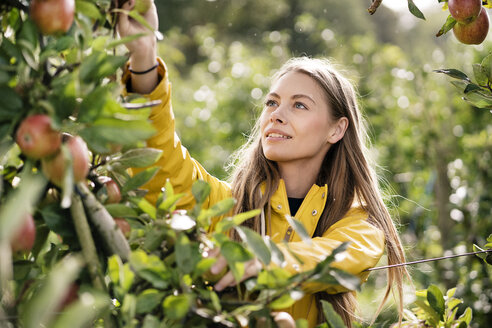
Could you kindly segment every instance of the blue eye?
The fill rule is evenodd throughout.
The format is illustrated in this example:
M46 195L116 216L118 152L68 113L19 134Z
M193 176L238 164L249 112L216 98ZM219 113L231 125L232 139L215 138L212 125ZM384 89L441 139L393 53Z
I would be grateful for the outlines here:
M265 103L266 106L269 107L277 105L275 104L277 103L273 100L267 100Z
M300 109L307 109L307 108L303 103L297 102L295 104L295 108Z

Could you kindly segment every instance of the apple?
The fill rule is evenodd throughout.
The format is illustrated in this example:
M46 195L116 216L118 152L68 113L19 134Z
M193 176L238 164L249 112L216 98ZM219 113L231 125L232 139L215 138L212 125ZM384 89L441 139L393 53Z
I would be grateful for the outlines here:
M75 0L32 0L30 4L30 14L31 18L40 30L43 35L51 35L65 33L69 30L74 20L75 4Z
M64 134L63 137L63 142L68 148L71 154L73 167L74 182L79 182L85 179L89 171L89 152L86 144L81 137ZM59 151L55 156L42 158L42 170L46 177L48 177L51 182L58 186L62 185L64 176L66 161L65 157L62 151Z
M448 5L449 11L452 17L457 21L463 23L467 23L473 21L479 14L481 10L482 4L482 0L449 0Z
M482 7L481 11L477 18L473 21L469 23L465 24L458 22L453 26L453 32L455 36L461 43L468 44L478 44L482 43L485 39L488 33L489 27L489 18L486 10Z
M64 310L65 308L66 307L78 299L78 297L79 285L76 283L72 283L68 288L63 298L58 305L56 309L56 312L60 312Z
M146 13L150 8L152 4L152 1L150 0L135 0L135 6L134 8L138 13L142 15Z
M129 238L131 231L131 227L129 223L123 218L117 218L119 217L115 218L114 219L114 220L116 224L123 233L123 235L127 238Z
M103 202L110 204L114 203L118 203L122 200L120 189L117 183L112 179L108 177L100 177L99 179L102 184L103 184L103 188L98 194L101 192L104 196L101 197Z
M61 144L61 134L52 128L52 121L49 116L42 114L37 114L26 117L21 123L16 133L16 141L20 148L23 154L30 158L37 159L52 155L58 151Z
M24 217L24 222L22 226L16 233L13 237L10 242L12 250L12 252L30 252L33 247L35 241L36 231L34 220L31 214L27 213L25 219Z

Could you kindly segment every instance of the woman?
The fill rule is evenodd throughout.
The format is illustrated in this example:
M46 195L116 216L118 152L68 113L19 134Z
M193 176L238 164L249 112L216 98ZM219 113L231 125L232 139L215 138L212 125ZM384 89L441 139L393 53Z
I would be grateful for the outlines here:
M148 198L154 202L165 180L169 178L176 191L189 193L178 205L182 208L192 208L191 186L196 179L206 180L211 186L211 193L205 205L212 205L218 201L232 195L238 202L233 212L238 213L258 208L262 209L262 214L244 223L261 234L266 234L283 249L287 264L285 268L293 273L312 268L342 242L350 242L345 258L333 266L359 276L364 282L369 274L363 271L376 265L386 249L389 265L404 262L404 254L394 225L381 197L373 170L366 159L365 136L353 86L326 61L306 58L296 58L287 62L274 77L270 91L266 97L263 111L249 141L240 151L230 184L219 180L208 174L202 166L192 159L175 134L173 115L170 102L170 88L164 63L156 55L156 43L153 35L127 43L130 54L129 67L123 79L133 92L148 94L150 98L163 100L161 105L153 109L150 117L158 133L148 141L148 146L162 149L164 154L157 164L161 168L155 178L146 186L149 190ZM320 299L328 299L349 327L355 318L355 295L341 286L305 285L307 295L287 310L295 319L306 318L311 328L322 318L317 304ZM406 271L402 268L393 268L388 271L388 285L383 304L395 284L399 294L399 309L402 313L402 278ZM285 220L285 215L291 215L302 222L312 237L312 245L304 244ZM121 36L142 32L142 26L121 14L118 29ZM243 280L257 274L262 267L257 259L248 262ZM230 271L214 287L219 291L236 283ZM154 6L144 16L155 29L158 25ZM220 256L210 271L218 274L226 265L225 260ZM289 249L302 259L302 266L293 255L284 249L283 241L287 242ZM135 1L131 0L123 6L129 10Z

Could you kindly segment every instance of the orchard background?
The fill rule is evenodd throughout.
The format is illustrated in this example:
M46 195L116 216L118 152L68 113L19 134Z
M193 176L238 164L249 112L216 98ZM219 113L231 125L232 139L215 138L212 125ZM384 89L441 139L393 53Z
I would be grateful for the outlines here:
M332 279L356 289L359 284L350 277L329 269L330 258L315 272L290 280L281 271L265 271L259 278L225 295L216 295L203 275L212 264L200 256L208 246L219 245L238 275L244 262L254 254L266 262L282 261L274 245L244 230L245 244L227 242L223 233L246 217L230 219L214 237L202 234L212 216L227 212L233 202L229 199L208 212L196 208L189 213L175 212L175 202L183 195L175 195L168 184L157 204L147 203L140 188L153 174L155 169L149 167L161 154L145 147L144 140L154 132L147 120L150 105L145 98L122 98L120 80L127 53L114 33L115 9L110 0L76 0L74 19L63 33L44 35L30 17L29 9L34 1L6 0L0 4L0 166L2 177L0 181L0 327L79 326L149 327L191 325L274 325L271 313L299 297L298 282L310 279ZM385 0L372 16L367 13L371 1L259 0L169 0L156 3L160 19L159 54L165 59L173 86L173 97L178 133L192 155L219 179L228 177L224 167L231 153L245 142L245 137L259 112L271 73L292 55L326 56L343 65L358 87L382 181L393 216L398 219L409 261L462 253L492 247L492 195L492 151L491 34L480 45L465 45L457 41L451 31L436 38L440 28L452 28L446 1ZM417 292L408 287L407 325L421 327L425 319L430 326L486 327L492 318L492 291L491 268L476 255L414 265L410 269ZM33 114L45 114L61 141L69 134L83 139L90 152L71 152L67 141L52 151L65 155L59 179L47 179L41 171L51 155L29 156L15 143L20 123ZM361 316L370 321L386 284L383 270L374 272L360 292ZM397 321L395 308L389 305L373 326L386 327ZM21 232L23 242L31 235L33 244L18 244L16 235L32 217L35 227ZM80 161L88 167L88 179L77 179L77 169L70 169ZM207 195L207 186L199 184L193 189L198 205ZM147 168L130 177L127 167ZM78 160L77 153L87 154L88 160ZM336 319L326 326L337 327Z

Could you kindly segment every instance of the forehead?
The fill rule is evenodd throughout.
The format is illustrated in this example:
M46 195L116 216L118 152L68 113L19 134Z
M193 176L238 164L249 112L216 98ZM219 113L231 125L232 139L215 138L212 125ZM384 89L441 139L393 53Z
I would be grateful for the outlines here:
M275 93L281 96L284 94L284 96L288 96L290 94L305 94L314 98L321 99L325 99L324 91L314 79L305 73L295 71L291 71L281 76L281 77L274 81L270 89L270 92Z

